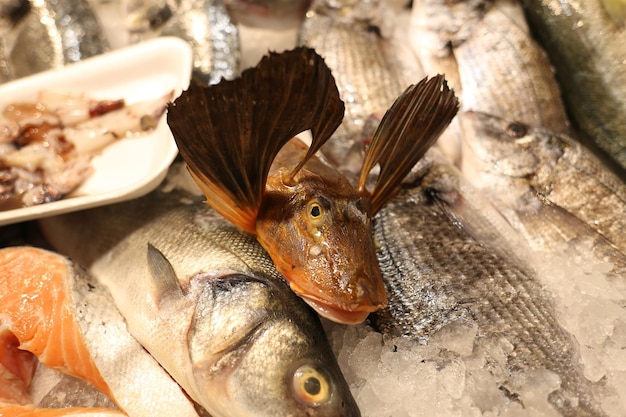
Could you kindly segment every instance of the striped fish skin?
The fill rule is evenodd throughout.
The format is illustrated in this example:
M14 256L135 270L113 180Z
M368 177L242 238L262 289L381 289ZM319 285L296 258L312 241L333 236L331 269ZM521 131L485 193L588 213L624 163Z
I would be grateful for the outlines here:
M370 139L376 127L378 120L368 129L368 120L380 118L402 92L408 84L416 83L422 78L420 73L414 80L405 81L398 59L394 56L391 38L391 25L393 25L393 11L385 1L381 0L350 1L316 0L308 11L298 36L298 44L314 48L323 58L332 71L341 97L345 104L345 112L343 122L322 149L331 162L337 166L344 166L346 156L354 147L363 148L363 140Z
M471 359L484 361L484 368L502 384L501 394L515 392L509 383L522 373L534 370L548 370L560 377L560 387L548 395L548 400L564 416L604 416L592 393L596 389L583 375L578 350L572 338L557 322L550 298L529 267L520 262L509 259L504 238L496 239L490 234L488 244L475 229L476 213L462 206L466 201L458 171L442 159L433 158L423 162L414 179L374 219L374 237L379 246L378 256L389 297L389 307L370 316L373 327L388 336L404 336L426 343L430 336L445 326L454 325L478 329Z

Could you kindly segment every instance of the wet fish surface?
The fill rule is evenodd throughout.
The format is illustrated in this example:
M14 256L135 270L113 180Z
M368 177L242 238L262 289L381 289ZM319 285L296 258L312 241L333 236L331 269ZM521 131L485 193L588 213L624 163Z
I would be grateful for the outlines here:
M2 379L2 385L18 383L28 389L32 378L28 364L35 354L40 362L53 369L62 371L86 381L113 400L128 416L172 415L197 416L193 406L179 387L160 366L127 331L125 321L118 311L107 289L64 256L45 250L32 247L12 247L0 250L0 266L3 272L0 293L3 309L0 327L2 335L13 337L13 342L2 345L3 365L16 374L13 378ZM17 405L33 405L25 389L21 394L4 401L15 405L0 405L0 413L11 413L11 409ZM64 403L57 404L42 401L39 406L68 406ZM77 411L94 412L88 408L79 407Z
M386 2L381 0L351 1L315 0L307 13L298 35L298 44L315 49L323 58L332 71L346 109L342 123L335 132L332 139L321 148L332 164L340 166L346 163L345 158L353 147L361 150L361 159L365 142L369 141L381 117L408 84L416 83L422 76L409 80L404 79L391 37L393 25L393 11ZM374 117L374 124L367 122Z
M621 166L620 174L624 179L626 175L626 118L626 34L624 28L624 19L623 8L607 9L603 6L610 2L592 1L572 2L574 1L524 0L521 1L534 34L549 54L550 60L556 71L556 76L562 89L564 100L571 115L572 123L581 133L580 138L588 146L600 149ZM612 17L621 23L616 25Z
M16 26L5 34L4 41L6 66L12 78L19 78L49 69L56 68L107 52L110 48L99 19L88 2L84 0L44 1L30 1L30 12L22 18Z
M558 376L560 384L545 393L553 407L563 416L605 416L593 395L595 387L583 376L578 349L572 338L557 322L550 298L529 268L515 261L511 262L489 228L482 230L477 225L491 223L477 220L481 217L468 204L458 171L442 158L424 159L412 181L378 213L374 221L374 237L379 246L378 257L389 295L389 307L371 315L370 321L376 329L389 336L404 336L424 342L433 334L445 327L456 327L476 331L471 360L478 360L484 370L498 381L501 399L491 398L496 403L504 404L510 401L533 401L532 397L525 398L516 382L526 374L546 369ZM477 390L490 390L486 385Z
M55 247L87 266L95 276L107 283L120 310L127 320L130 331L167 370L192 398L213 416L281 415L308 416L359 416L359 412L331 351L318 318L287 286L267 255L254 239L227 222L195 196L157 191L142 198L125 203L42 220L43 231ZM89 239L92 243L85 248L84 239Z

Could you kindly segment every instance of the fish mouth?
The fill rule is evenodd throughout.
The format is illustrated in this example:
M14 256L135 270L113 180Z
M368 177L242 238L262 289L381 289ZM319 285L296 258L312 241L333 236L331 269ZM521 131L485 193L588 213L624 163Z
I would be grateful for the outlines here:
M327 319L340 324L353 325L359 324L365 321L371 311L369 310L350 311L343 309L334 307L330 305L308 297L301 295L299 296L321 316ZM371 310L374 311L378 308Z

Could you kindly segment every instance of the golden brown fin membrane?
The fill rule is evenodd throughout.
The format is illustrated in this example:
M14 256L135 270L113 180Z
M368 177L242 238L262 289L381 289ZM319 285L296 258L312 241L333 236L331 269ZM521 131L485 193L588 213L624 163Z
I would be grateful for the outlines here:
M276 155L286 142L299 133L311 128L313 140L309 151L294 173L325 143L342 121L344 108L331 72L323 60L313 49L301 47L290 51L266 55L256 67L244 71L238 79L231 81L224 80L212 86L191 85L168 109L167 120L181 154L195 180L207 198L207 202L228 220L247 231L254 233L257 213L262 200L269 169Z
M396 100L392 106L385 114L374 136L365 156L359 180L359 192L367 192L365 186L369 173L376 164L380 164L380 172L370 196L372 214L376 213L396 192L401 182L417 162L434 143L458 112L458 100L453 91L449 89L443 75L438 75L430 79L425 78L417 84L409 86Z

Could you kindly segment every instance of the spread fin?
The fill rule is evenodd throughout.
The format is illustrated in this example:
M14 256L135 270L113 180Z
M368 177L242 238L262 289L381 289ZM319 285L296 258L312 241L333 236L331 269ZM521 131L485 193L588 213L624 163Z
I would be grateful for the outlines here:
M191 85L169 106L167 120L182 156L195 180L207 198L207 202L229 221L251 233L255 232L256 218L262 199L270 166L282 146L296 135L310 128L313 137L311 146L307 154L294 171L293 176L315 152L325 143L342 121L344 108L332 74L322 58L313 49L301 47L281 53L269 52L256 67L244 71L239 78L231 81L225 80L210 86Z
M367 193L365 186L369 173L376 164L380 164L380 173L370 194L372 214L376 213L396 192L401 182L417 162L434 143L458 112L458 100L453 91L448 88L444 75L438 75L430 79L425 78L417 84L409 86L396 100L384 116L365 155L359 179L359 192Z
M158 291L157 303L161 304L164 300L179 299L183 297L183 292L175 272L171 264L161 252L150 243L148 243L147 252L148 267Z

